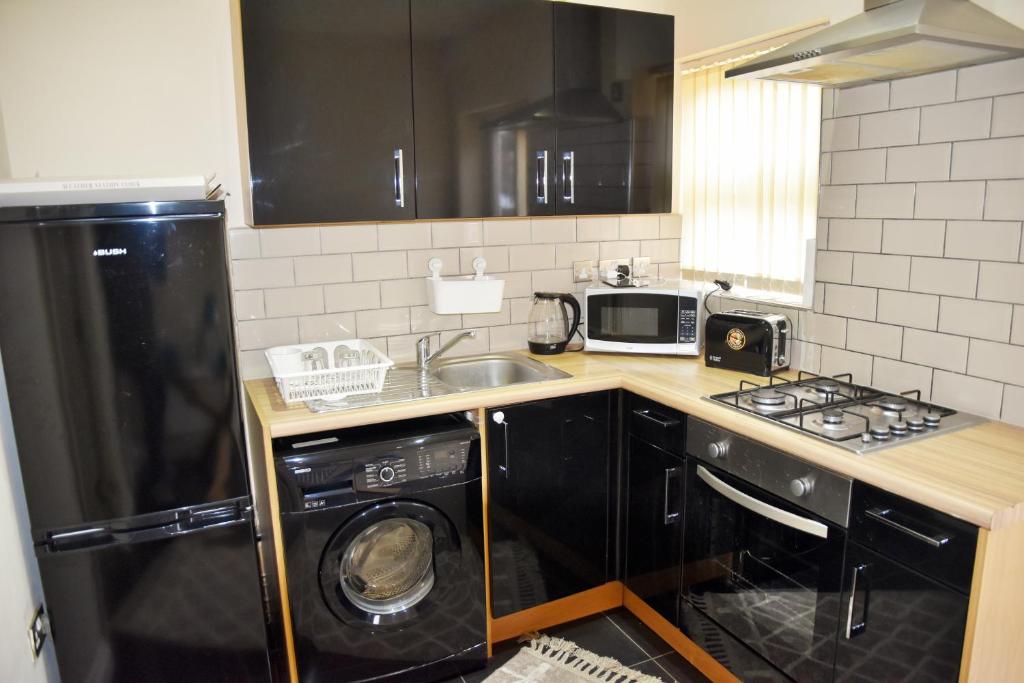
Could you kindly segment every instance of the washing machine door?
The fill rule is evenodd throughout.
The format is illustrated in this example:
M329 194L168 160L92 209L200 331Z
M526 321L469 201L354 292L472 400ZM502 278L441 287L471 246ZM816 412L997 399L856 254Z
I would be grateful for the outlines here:
M454 526L444 514L429 505L414 501L391 500L371 506L350 519L332 535L324 551L319 568L320 585L327 605L337 617L347 622L355 621L376 626L402 624L416 617L451 586L450 576L460 564L460 540Z

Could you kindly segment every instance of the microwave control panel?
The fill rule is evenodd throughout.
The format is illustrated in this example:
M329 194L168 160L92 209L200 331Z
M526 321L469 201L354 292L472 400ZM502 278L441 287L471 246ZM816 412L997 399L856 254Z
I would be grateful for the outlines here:
M678 339L679 343L696 343L697 337L698 313L696 297L681 296L679 299L679 322Z

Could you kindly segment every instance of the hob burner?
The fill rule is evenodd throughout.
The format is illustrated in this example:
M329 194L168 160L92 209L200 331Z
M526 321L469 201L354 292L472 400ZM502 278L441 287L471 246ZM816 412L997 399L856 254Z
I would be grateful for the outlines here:
M907 409L908 403L906 399L900 396L885 396L877 401L877 405L887 411L903 411Z
M845 418L842 411L834 409L824 410L822 414L822 421L827 426L835 427L844 424Z
M817 393L823 396L830 397L838 393L840 389L840 385L837 381L829 379L819 379L814 382L812 386Z
M773 388L767 387L763 387L753 391L750 396L752 402L761 406L777 406L785 403L786 395Z

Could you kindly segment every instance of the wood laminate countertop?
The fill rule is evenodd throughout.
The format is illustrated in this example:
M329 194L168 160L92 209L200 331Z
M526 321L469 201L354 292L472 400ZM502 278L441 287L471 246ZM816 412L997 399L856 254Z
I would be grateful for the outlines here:
M263 427L271 437L295 435L448 412L482 408L593 391L623 388L832 470L938 509L984 528L997 529L1024 520L1024 429L995 421L864 455L860 455L704 399L711 394L735 390L740 379L760 381L750 375L708 368L701 359L604 354L568 353L556 356L534 356L541 361L572 374L572 378L460 393L408 402L314 414L300 403L290 407L283 402L272 379L249 380L244 384Z

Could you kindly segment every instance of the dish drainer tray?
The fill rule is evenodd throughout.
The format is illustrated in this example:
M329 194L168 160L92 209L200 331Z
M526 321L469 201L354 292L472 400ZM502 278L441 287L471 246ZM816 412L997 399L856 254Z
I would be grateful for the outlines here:
M386 373L395 363L369 342L357 339L279 346L266 349L265 354L275 378L279 392L286 403L293 403L315 399L334 400L356 395L378 393L382 390ZM337 352L341 346L360 355L359 364L340 367L335 366ZM296 351L300 353L305 370L294 372L285 367L284 356L293 355Z

